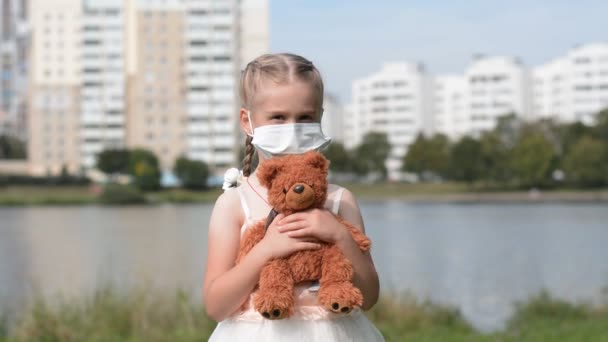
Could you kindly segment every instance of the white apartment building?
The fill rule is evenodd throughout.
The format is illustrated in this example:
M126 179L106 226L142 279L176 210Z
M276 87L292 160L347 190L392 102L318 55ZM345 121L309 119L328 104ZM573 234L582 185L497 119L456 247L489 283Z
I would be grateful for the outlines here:
M125 146L125 40L125 12L122 0L84 0L83 5L82 34L82 61L81 83L80 149L82 166L88 169L95 166L97 155L106 148L120 148Z
M324 111L321 123L324 134L332 138L332 142L337 142L344 143L345 139L345 128L344 121L347 117L345 114L345 110L338 98L330 94L325 94L323 107Z
M407 147L413 142L420 131L430 132L431 124L431 111L429 95L430 91L430 81L421 64L405 63L386 63L380 71L368 77L354 81L353 86L353 94L352 117L347 119L354 121L347 125L351 131L347 134L353 138L345 141L347 148L353 148L360 144L366 133L373 132L385 132L392 147L392 150L386 164L389 174L389 179L401 179L400 169L402 164L402 159L407 151Z
M461 75L444 75L435 77L433 81L434 94L433 101L433 133L441 133L454 140L456 140L469 132L470 128L470 119L467 87L467 81L465 77Z
M223 1L192 1L187 4L186 26L187 85L187 112L188 116L187 149L188 156L193 159L204 160L214 169L223 169L236 164L238 107L235 92L240 63L238 52L239 35L238 14L238 2L233 0Z
M465 72L466 92L468 107L468 119L467 128L468 134L476 136L483 132L494 128L499 117L512 113L525 118L530 112L530 85L528 71L517 58L497 56L490 57L480 56L475 59Z
M4 113L0 119L0 134L10 134L26 140L26 120L25 116L27 107L27 50L28 39L27 16L27 0L0 0L0 112Z
M551 118L565 122L581 121L587 124L592 124L594 120L594 115L601 110L608 107L608 43L594 43L578 46L572 49L564 56L559 57L547 63L533 69L533 118Z

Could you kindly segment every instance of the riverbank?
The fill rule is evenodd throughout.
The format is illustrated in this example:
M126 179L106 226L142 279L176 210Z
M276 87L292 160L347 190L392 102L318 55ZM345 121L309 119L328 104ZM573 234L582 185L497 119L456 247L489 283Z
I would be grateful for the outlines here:
M84 299L63 299L52 302L38 298L9 324L7 319L0 320L0 342L45 341L207 341L216 324L207 317L201 304L195 303L183 292L169 293L160 293L143 289L132 291L125 295L105 288ZM403 296L399 301L384 296L371 311L366 313L382 333L387 341L588 341L602 341L608 334L608 303L595 307L582 304L572 304L561 301L542 293L520 306L504 330L486 334L476 331L455 309L417 300L409 296Z
M353 192L358 199L372 201L393 199L411 202L482 203L537 202L608 202L608 189L587 190L513 191L493 191L472 189L461 183L422 184L388 183L379 184L347 184L343 185ZM38 187L33 186L9 186L0 188L0 206L72 205L85 205L100 204L100 189L95 187L67 186ZM171 189L162 191L145 193L145 202L149 204L168 203L213 203L222 192L221 188L202 191L192 191L181 189Z

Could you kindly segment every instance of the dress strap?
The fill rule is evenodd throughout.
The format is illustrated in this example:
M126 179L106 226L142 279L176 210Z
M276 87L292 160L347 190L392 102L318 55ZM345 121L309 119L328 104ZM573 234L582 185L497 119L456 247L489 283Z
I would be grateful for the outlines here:
M237 187L236 189L240 199L241 206L243 210L245 217L245 222L248 223L250 222L252 218L251 215L251 211L247 203L245 195L242 187Z
M341 198L344 191L344 189L343 187L339 187L335 194L335 196L333 200L332 211L332 212L334 215L338 215L339 210L340 206Z

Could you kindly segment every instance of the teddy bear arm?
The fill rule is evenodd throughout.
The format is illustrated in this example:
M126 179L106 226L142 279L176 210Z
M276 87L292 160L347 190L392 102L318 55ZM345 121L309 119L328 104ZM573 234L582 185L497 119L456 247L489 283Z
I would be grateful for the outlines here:
M354 240L357 244L362 252L366 252L370 250L371 246L371 242L369 238L359 229L347 221L340 217L338 219L349 231Z

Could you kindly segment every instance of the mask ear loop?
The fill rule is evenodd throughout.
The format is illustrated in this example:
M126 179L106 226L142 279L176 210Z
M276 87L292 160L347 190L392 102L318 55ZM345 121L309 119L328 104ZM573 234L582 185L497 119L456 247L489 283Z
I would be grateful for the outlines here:
M250 110L247 110L248 121L250 128L250 134L248 131L246 134L251 137L253 137L254 130L253 129L251 118L251 114Z

